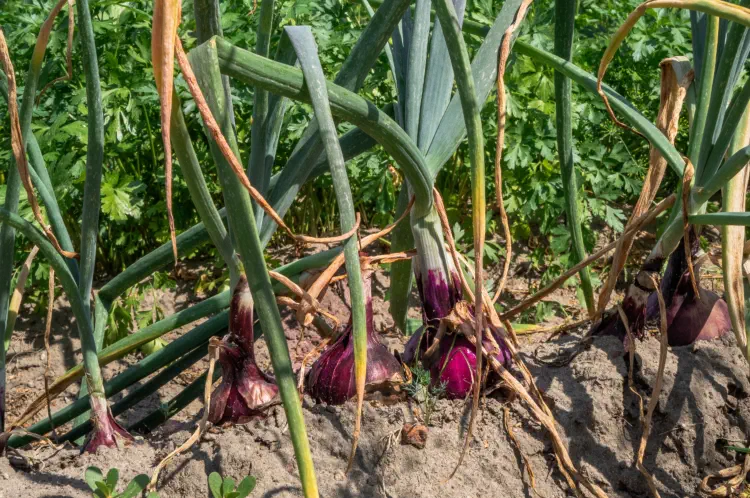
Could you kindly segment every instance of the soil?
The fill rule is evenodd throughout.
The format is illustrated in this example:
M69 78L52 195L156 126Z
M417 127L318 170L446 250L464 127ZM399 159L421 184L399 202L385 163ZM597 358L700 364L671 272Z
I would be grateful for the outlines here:
M365 404L361 441L352 472L344 476L353 427L353 404L330 408L304 397L304 415L322 497L420 497L533 496L556 497L573 496L556 464L549 437L519 400L509 400L500 388L482 399L477 425L464 462L451 480L445 482L458 460L470 409L470 402L439 400L432 415L424 449L401 444L400 431L404 423L414 422L415 405L409 402L370 401ZM522 336L521 354L549 403L575 465L611 497L650 496L645 480L633 464L642 432L638 399L628 388L628 363L620 340L601 336L563 366L551 366L548 362L572 356L585 329L552 338L545 334ZM653 473L662 497L696 496L702 477L741 461L737 455L724 449L727 443L745 446L750 422L750 388L746 363L730 334L721 339L668 350L662 393L655 411L644 464ZM295 460L283 410L276 406L265 419L230 428L212 428L199 443L173 461L161 475L159 491L161 497L208 497L207 475L214 470L237 481L250 474L258 479L254 497L301 497ZM82 455L70 445L58 450L40 444L0 460L0 497L91 497L82 475L89 465L120 469L121 485L139 473L150 474L157 462L190 436L202 414L202 402L196 401L159 429L126 448L100 451L98 455ZM8 383L9 420L13 420L41 390L45 361L42 320L25 312L12 341ZM51 350L53 375L58 375L81 360L77 334L64 299L57 299ZM646 402L653 389L659 355L659 341L652 336L637 344L634 383ZM135 421L174 395L207 369L203 360L119 419L124 425ZM403 338L394 333L383 297L388 278L377 272L373 291L377 327L390 349L402 349ZM289 314L284 318L295 364L319 342L314 328L303 332ZM191 283L182 283L177 289L154 296L168 314L204 296L194 296ZM323 305L343 320L349 316L341 285L326 294ZM139 360L135 355L104 368L108 378ZM550 297L565 307L576 300L569 288ZM52 404L57 410L76 397L72 387ZM262 368L271 367L261 338L258 357ZM503 420L507 408L518 447L513 444ZM524 456L530 462L535 490L525 469ZM168 335L168 341L187 331L187 326Z

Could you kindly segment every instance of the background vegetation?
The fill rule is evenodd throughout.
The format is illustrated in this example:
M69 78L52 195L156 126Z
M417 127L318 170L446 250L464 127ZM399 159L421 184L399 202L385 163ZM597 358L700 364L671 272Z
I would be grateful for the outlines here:
M163 149L159 133L159 106L150 59L151 18L149 0L104 0L91 3L102 84L106 139L98 263L102 274L116 273L169 238L164 191ZM564 201L556 149L553 71L524 56L513 55L506 79L510 96L504 167L505 199L515 244L544 283L568 267L570 239L564 224ZM619 232L638 193L648 162L648 142L611 124L599 99L573 86L574 144L586 244L590 251L603 227ZM78 229L85 177L86 129L85 85L79 48L73 49L73 79L47 88L35 112L32 126L41 146L68 229ZM666 57L691 53L688 13L673 11L649 12L637 26L613 64L606 80L652 120L658 108L659 62ZM276 2L280 24L311 24L324 68L335 74L370 17L357 0L285 0ZM400 181L395 170L381 167L389 158L377 148L348 163L353 193L361 213L373 213L363 224L381 226L391 220ZM636 0L579 0L574 63L594 74L610 35L640 1ZM38 29L54 3L49 0L0 0L0 24L6 32L21 85ZM320 234L337 229L337 210L329 173L305 185L285 220L298 233ZM437 179L459 242L468 249L471 243L469 175L462 147ZM222 1L224 35L233 43L246 48L254 47L257 17L251 0ZM534 3L520 35L524 41L552 51L554 21L553 1L539 0ZM222 198L197 111L188 97L187 122L215 202L221 206ZM67 22L65 11L53 29L40 86L64 74ZM303 105L294 103L286 117L276 165L283 166L311 114ZM379 106L396 99L386 60L383 55L361 93ZM178 167L174 176L174 209L178 233L199 221ZM468 0L467 19L489 24L502 4L495 0ZM232 85L237 122L248 123L252 114L252 92L238 83ZM0 120L0 202L4 200L5 179L10 161L8 120ZM498 215L488 215L488 264L503 256ZM39 263L32 272L29 296L36 303L45 299L47 265ZM181 37L193 46L192 0L184 1ZM495 106L487 105L484 119L487 144L495 143ZM249 126L238 126L240 147L245 153L250 147ZM208 245L192 257L220 260ZM21 213L31 220L31 212L22 195ZM18 237L18 261L28 241ZM488 147L486 165L492 167L494 151ZM177 79L178 92L187 95L185 82ZM470 50L477 47L479 39L469 36ZM687 136L683 130L677 141L680 150ZM157 278L156 286L167 285L169 280ZM0 101L0 115L6 115L5 103Z

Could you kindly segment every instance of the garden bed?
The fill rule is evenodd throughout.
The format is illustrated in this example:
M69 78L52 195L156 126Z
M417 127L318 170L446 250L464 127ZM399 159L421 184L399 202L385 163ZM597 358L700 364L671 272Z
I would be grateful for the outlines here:
M518 400L507 400L501 388L482 401L477 425L466 459L453 479L444 484L459 456L471 405L463 401L438 401L424 449L401 445L399 433L404 422L411 422L413 406L407 401L392 403L373 401L365 404L362 439L352 472L344 477L354 421L352 404L330 408L305 397L303 409L322 496L460 497L485 495L488 490L502 490L505 496L534 496L521 454L527 457L535 478L536 490L546 498L571 495L557 467L548 437ZM574 463L610 496L649 496L644 478L632 465L641 433L637 398L627 388L627 361L620 340L601 336L566 365L555 367L542 362L570 356L584 330L547 341L544 334L522 337L521 352L540 388L545 392ZM704 475L736 463L736 455L723 449L726 440L742 446L750 419L750 392L745 363L731 337L669 350L663 386L644 463L654 474L663 497L694 496ZM299 481L283 410L276 406L265 419L234 428L214 428L187 453L178 457L161 475L160 496L208 496L207 475L214 470L238 480L251 474L259 480L253 496L273 497L300 496ZM25 497L90 496L82 474L87 465L120 469L121 481L151 470L161 458L188 438L201 415L202 403L196 401L168 423L124 450L102 450L98 455L81 455L72 446L57 452L41 447L22 451L28 460L0 459L0 497L10 497L23 488ZM40 390L45 361L40 322L33 318L23 322L10 350L16 354L9 371L9 407L18 411ZM52 353L56 375L76 361L77 340L71 341L67 311L56 312ZM635 386L646 398L653 387L659 351L659 341L652 337L637 344ZM126 423L134 422L182 389L205 370L206 362L201 362L120 419ZM316 334L309 330L302 339L292 317L286 319L292 355L300 360L316 343ZM158 296L162 306L180 309L191 296L186 288ZM330 292L323 303L344 319L348 311L336 292ZM384 277L379 274L374 288L376 308L383 308ZM507 406L520 454L505 429L504 410ZM105 373L108 377L132 363L132 359L108 366ZM398 349L404 341L390 334L386 341L391 349ZM259 343L259 364L270 366L264 345ZM53 404L53 409L74 398L74 388ZM392 325L383 321L376 326L380 332Z

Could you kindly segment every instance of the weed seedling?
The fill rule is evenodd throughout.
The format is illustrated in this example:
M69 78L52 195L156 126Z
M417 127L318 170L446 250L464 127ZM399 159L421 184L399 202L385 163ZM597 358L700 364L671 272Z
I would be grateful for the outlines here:
M117 493L117 485L119 478L119 470L115 468L110 469L105 477L100 469L94 466L90 466L85 470L84 479L91 489L95 498L133 498L140 495L149 483L149 477L144 474L140 474L133 478L127 485L124 491ZM151 493L148 498L158 498L158 495Z
M252 492L256 484L256 479L251 476L245 477L235 489L235 481L229 477L222 478L220 474L216 472L212 472L208 478L209 487L214 498L245 498Z

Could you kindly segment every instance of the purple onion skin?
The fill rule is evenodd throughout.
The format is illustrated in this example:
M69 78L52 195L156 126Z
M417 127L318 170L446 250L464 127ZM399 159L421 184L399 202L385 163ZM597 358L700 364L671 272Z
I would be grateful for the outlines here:
M661 282L660 289L666 305L668 342L670 346L685 346L700 340L709 340L717 338L730 331L732 327L726 302L715 293L699 286L700 300L696 298L687 267L683 240L671 256ZM648 299L647 316L648 320L660 320L660 312L657 294L653 293ZM698 247L698 238L691 232L692 251L693 257L697 257ZM696 278L701 274L696 268Z
M440 359L430 368L433 385L441 384L445 386L445 394L448 399L463 399L472 392L473 380L477 377L476 366L476 348L464 336L446 336L441 340L440 349Z
M433 386L441 384L445 385L445 394L448 399L463 399L473 392L473 379L477 379L476 364L476 347L462 335L446 336L441 339L439 360L430 367ZM492 330L493 335L500 349L495 355L495 359L507 368L511 364L512 356L498 331ZM492 341L485 337L483 341L484 346L487 351L493 351Z
M699 287L701 299L695 299L695 296L687 296L677 305L678 309L674 312L670 324L671 307L668 313L668 338L670 346L682 346L691 344L696 341L715 339L730 331L732 327L727 306L724 300L720 298L717 294ZM679 300L675 298L673 305Z
M351 318L343 332L332 345L328 346L311 368L307 376L307 391L316 401L334 405L341 405L356 395L356 381L354 371L354 342ZM363 272L364 292L366 307L367 351L366 390L371 391L385 388L394 383L402 381L401 366L399 362L379 340L374 330L370 272Z
M98 396L91 396L91 403L92 408L91 412L94 429L89 433L82 448L82 452L91 453L95 453L102 447L110 448L114 447L118 447L120 442L128 444L134 440L133 436L128 433L124 428L119 425L112 415L105 398Z
M435 333L435 328L422 326L415 333L411 335L405 346L403 354L401 356L403 362L408 365L414 365L417 359L421 358L427 349L428 345L432 343Z
M432 323L447 316L453 309L455 305L462 297L460 281L457 274L452 274L449 281L441 272L430 269L424 279L420 272L415 271L416 280L423 307L423 316L425 323Z
M225 338L221 346L219 361L222 367L222 381L212 394L208 420L217 425L244 423L255 418L259 418L264 416L266 405L278 395L278 388L271 377L258 368L253 355L245 353L244 349L231 343L229 338Z
M250 291L248 282L245 275L243 274L235 287L230 304L230 321L229 328L230 334L235 342L254 358L254 315L252 295Z
M230 333L221 340L219 361L222 368L222 381L212 394L209 412L209 421L217 425L244 423L252 419L264 416L265 408L278 394L278 388L274 382L273 378L258 368L254 354L253 309L253 302L247 281L244 274L235 288L230 305Z
M642 338L645 332L646 314L646 307L645 303L640 303L631 296L626 296L621 305L630 325L631 331L635 337ZM615 312L606 314L597 322L591 328L589 335L603 335L614 336L624 341L627 336L627 332L621 319L619 313Z

